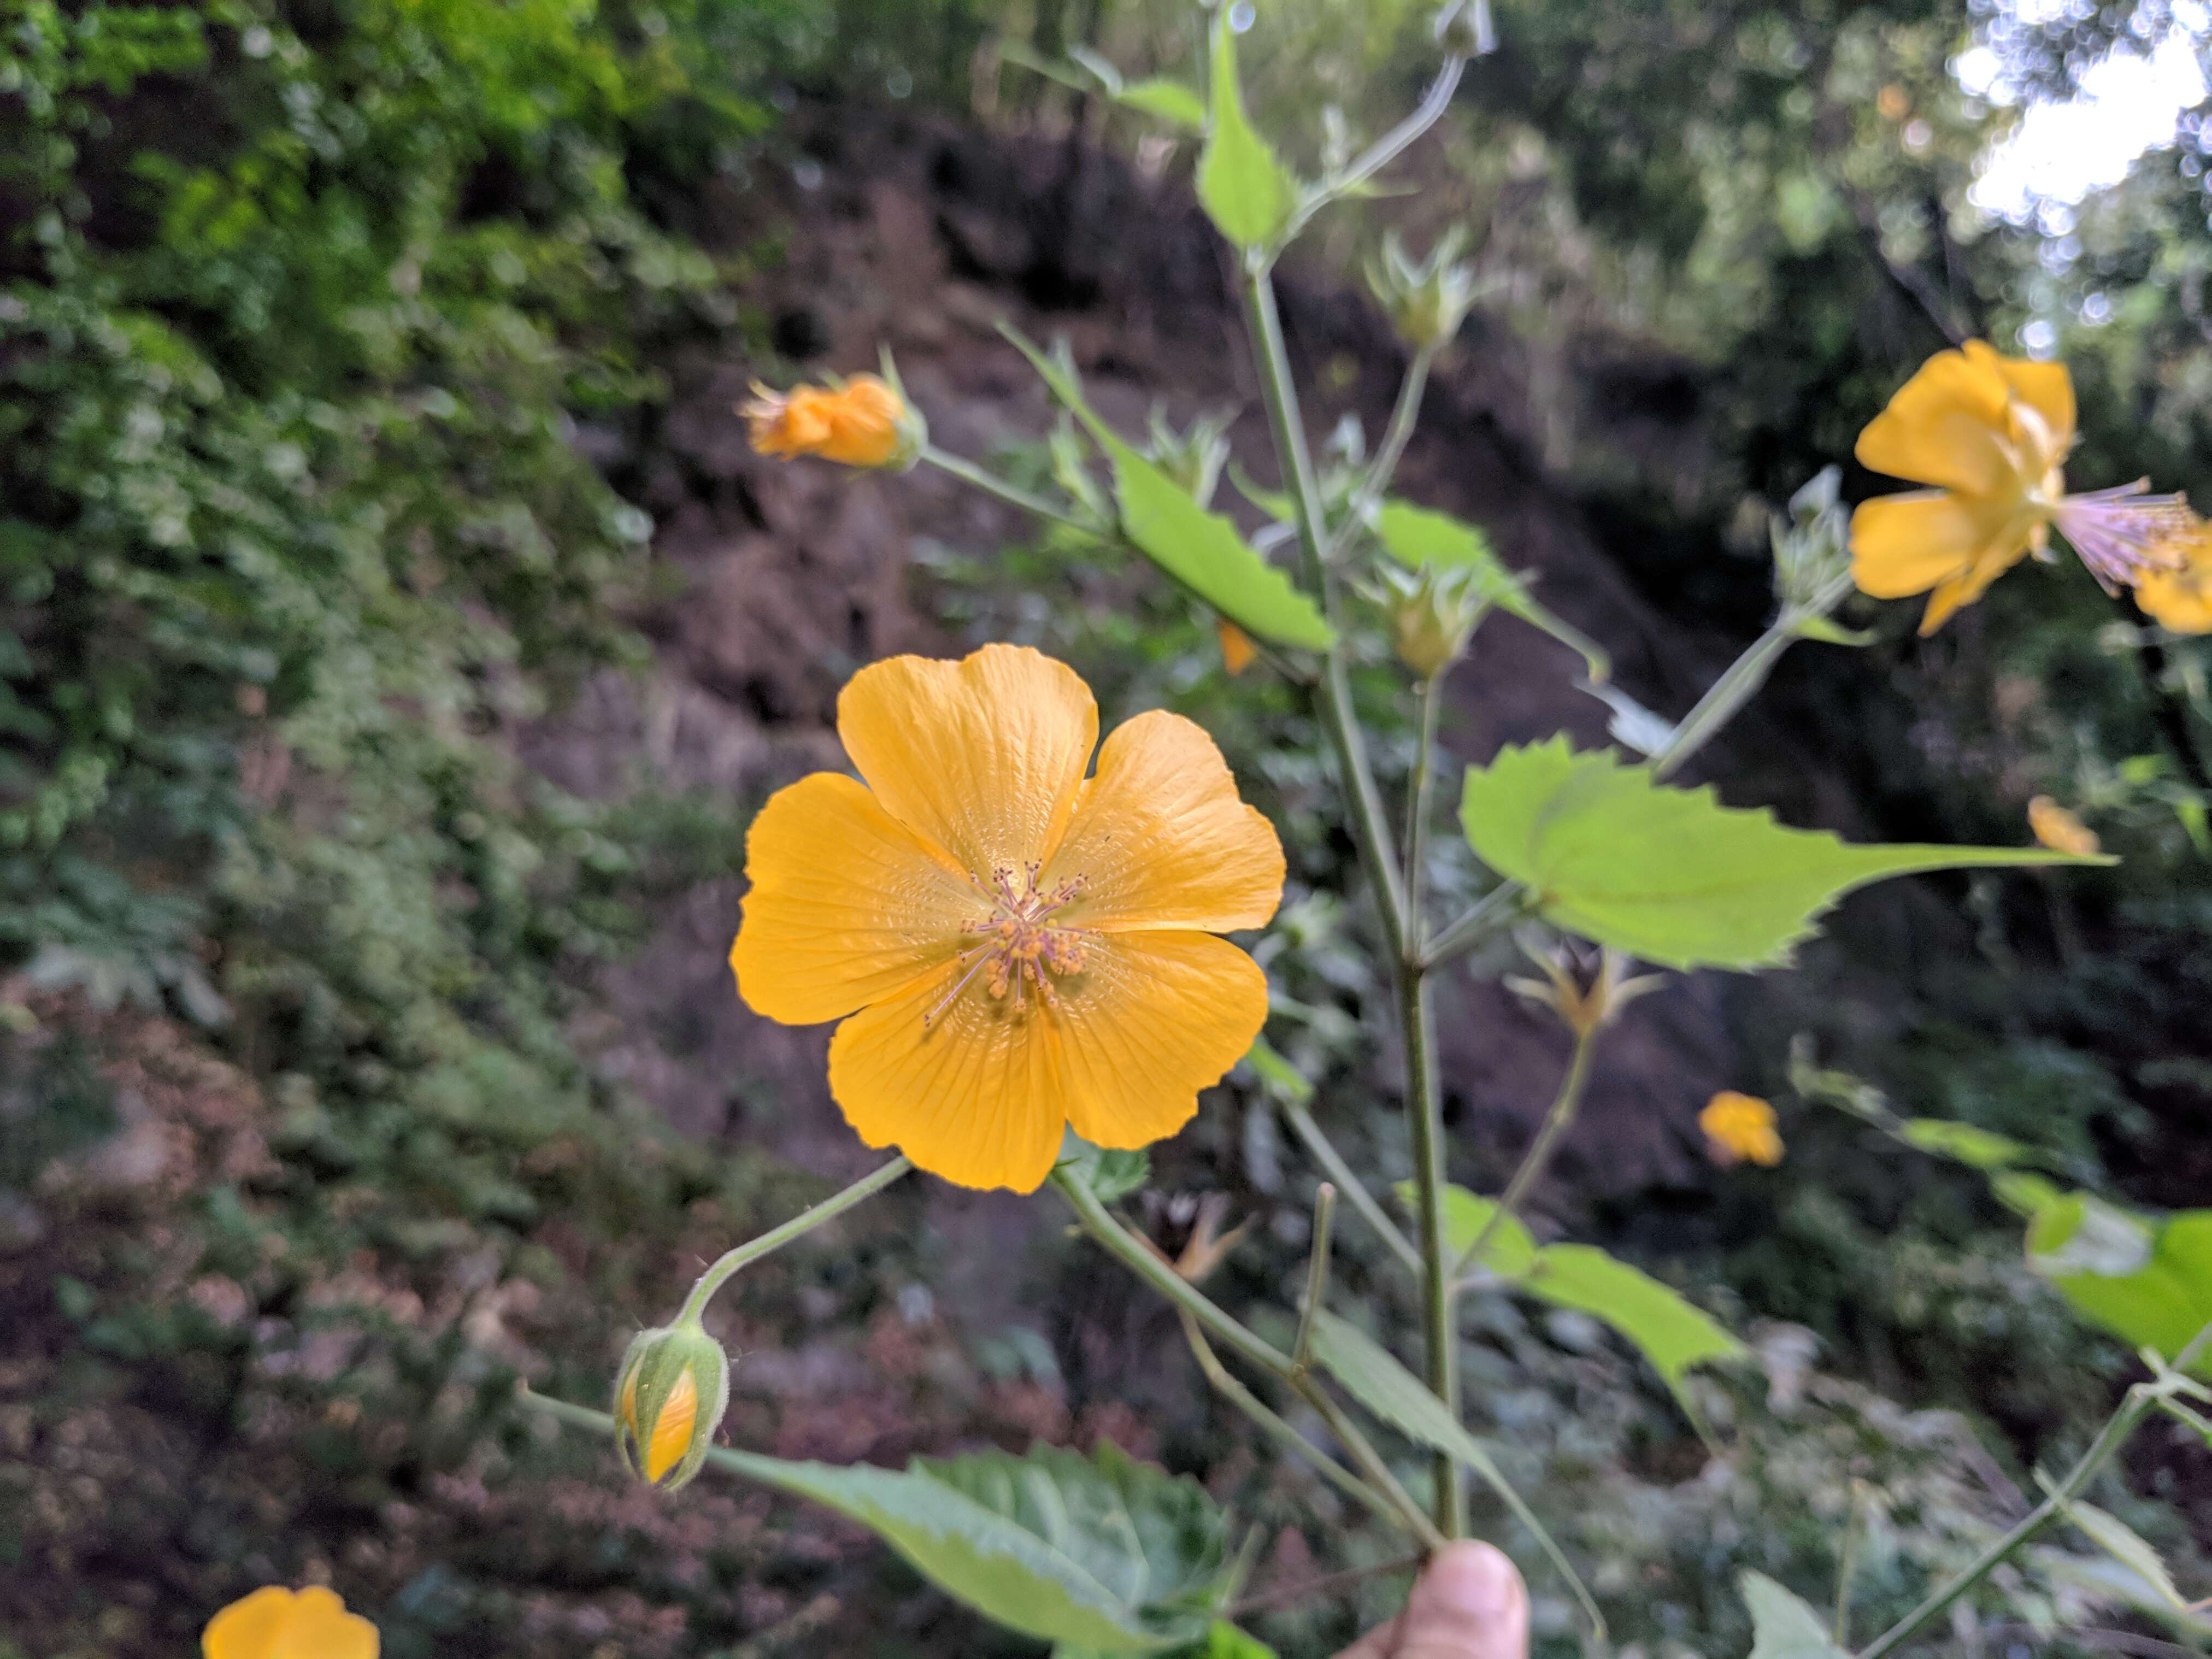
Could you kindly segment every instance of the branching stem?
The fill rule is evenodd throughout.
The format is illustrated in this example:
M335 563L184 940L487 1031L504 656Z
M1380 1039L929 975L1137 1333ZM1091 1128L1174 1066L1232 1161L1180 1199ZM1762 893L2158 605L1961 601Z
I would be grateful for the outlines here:
M1481 1263L1492 1238L1508 1219L1516 1216L1529 1191L1544 1173L1559 1142L1577 1115L1586 1084L1596 1034L1593 1031L1577 1036L1569 1066L1541 1127L1496 1206L1459 1261L1454 1277L1462 1279Z

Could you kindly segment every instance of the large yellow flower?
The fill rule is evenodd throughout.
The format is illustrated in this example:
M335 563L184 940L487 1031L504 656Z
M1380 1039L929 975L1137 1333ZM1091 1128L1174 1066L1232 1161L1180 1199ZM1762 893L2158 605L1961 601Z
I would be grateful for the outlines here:
M1051 1172L1066 1127L1103 1147L1133 1149L1176 1133L1196 1111L1196 1096L1244 1054L1267 1017L1267 981L1252 958L1214 933L1264 926L1279 905L1285 863L1267 818L1242 802L1219 750L1197 725L1164 711L1128 720L1099 748L1096 776L1084 777L1098 732L1095 701L1073 670L1032 650L996 644L956 663L902 656L863 669L840 696L838 732L862 780L819 772L776 793L757 817L747 840L750 890L731 958L741 996L759 1013L789 1024L843 1019L830 1048L830 1086L851 1126L870 1146L896 1146L922 1168L963 1186L1032 1190Z
M2136 599L2142 610L2166 628L2176 633L2199 634L2212 632L2212 536L2198 535L2185 538L2181 546L2186 560L2178 570L2154 570L2144 574L2136 583Z
M2005 358L1978 340L1930 357L1860 434L1855 454L1869 468L1934 488L1868 501L1856 508L1850 523L1854 577L1862 590L1879 599L1930 594L1919 631L1929 635L2029 552L2047 558L2051 530L2055 525L2108 592L2181 562L2174 543L2199 524L2180 495L2149 496L2146 482L2083 495L2067 495L2062 465L2075 438L2075 404L2064 365Z
M272 1585L254 1592L216 1613L201 1636L204 1659L378 1659L380 1636L371 1622L346 1610L342 1598L326 1588L311 1587L298 1591Z

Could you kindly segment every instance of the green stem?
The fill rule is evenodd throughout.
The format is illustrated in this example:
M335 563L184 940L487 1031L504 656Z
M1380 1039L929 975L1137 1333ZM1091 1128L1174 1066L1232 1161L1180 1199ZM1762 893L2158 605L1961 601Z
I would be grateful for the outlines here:
M1595 1041L1595 1031L1577 1035L1570 1065L1541 1127L1497 1205L1456 1266L1455 1278L1462 1278L1484 1260L1484 1252L1496 1231L1510 1218L1515 1217L1530 1189L1543 1174L1559 1142L1577 1115L1587 1080Z
M1411 1528L1431 1551L1443 1548L1449 1540L1420 1508L1372 1444L1317 1381L1308 1377L1296 1385L1302 1398L1314 1407L1368 1480L1389 1495L1393 1503L1401 1507Z
M677 1318L677 1324L696 1324L715 1294L732 1276L880 1191L915 1167L902 1154L836 1194L765 1234L731 1249L712 1264L697 1279Z
M1420 105L1354 160L1342 174L1324 181L1324 187L1297 210L1276 240L1278 248L1292 240L1321 208L1364 183L1400 155L1437 122L1449 106L1468 60L1455 53L1446 58Z
M1407 1513L1382 1492L1346 1468L1317 1448L1225 1368L1191 1314L1179 1308L1176 1311L1190 1348L1210 1386L1273 1438L1299 1455L1334 1486L1390 1525L1417 1536L1420 1534ZM1409 1506L1413 1517L1420 1516L1418 1506Z
M1762 687L1784 653L1798 640L1797 615L1786 610L1714 683L1675 728L1673 737L1650 761L1652 775L1662 780L1700 750Z
M1085 1231L1122 1263L1231 1350L1270 1375L1288 1382L1293 1374L1292 1361L1208 1299L1118 1221L1085 1183L1065 1171L1054 1171L1053 1182L1073 1206Z
M1447 1252L1443 1196L1446 1176L1431 991L1428 978L1416 964L1401 962L1398 979L1407 1077L1407 1108L1413 1145L1425 1340L1425 1382L1455 1421L1461 1413L1454 1277ZM1434 1459L1437 1524L1449 1538L1466 1535L1467 1514L1463 1484L1451 1455L1438 1451Z
M1111 537L1095 525L1085 522L1048 499L1025 490L1000 478L975 464L932 446L924 447L919 459L1008 505L1095 537Z
M1291 1361L1294 1370L1303 1374L1310 1369L1313 1331L1324 1303L1329 1273L1333 1223L1337 1194L1334 1186L1324 1181L1316 1189L1307 1285Z
M1332 559L1356 532L1370 507L1381 500L1388 489L1416 427L1428 380L1443 344L1439 343L1418 349L1408 366L1382 440L1330 545Z
M2159 1403L2154 1386L2140 1384L2130 1389L2118 1409L2110 1418L2083 1456L2035 1509L1946 1583L1937 1589L1862 1651L1856 1659L1883 1659L1942 1613L2057 1516L2123 1446L2143 1417ZM2212 1335L2209 1326L2184 1351L2186 1357Z
M1534 908L1534 896L1517 882L1507 881L1492 889L1458 919L1437 935L1422 954L1421 967L1428 972L1472 950L1494 934L1512 926Z
M1274 443L1293 496L1305 580L1333 629L1340 623L1334 583L1326 559L1324 520L1316 475L1292 380L1271 277L1264 269L1248 273L1245 293L1249 324ZM1316 695L1317 714L1335 752L1352 818L1353 834L1375 896L1391 955L1404 956L1406 912L1402 878L1392 854L1386 817L1353 708L1346 653L1340 642L1328 652Z
M1335 1182L1339 1189L1395 1256L1409 1268L1418 1272L1421 1264L1420 1254L1394 1222L1318 1126L1306 1105L1287 1101L1281 1108L1306 1148Z
M1405 866L1407 957L1417 961L1423 956L1425 930L1424 904L1428 839L1438 726L1442 700L1442 678L1438 676L1423 679L1416 688L1418 744L1407 790Z

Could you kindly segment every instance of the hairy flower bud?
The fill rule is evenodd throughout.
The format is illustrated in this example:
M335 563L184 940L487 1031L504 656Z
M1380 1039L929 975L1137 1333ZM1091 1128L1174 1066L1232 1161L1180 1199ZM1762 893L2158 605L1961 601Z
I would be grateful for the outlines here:
M1413 261L1395 229L1386 233L1379 252L1367 261L1365 274L1370 289L1402 341L1417 350L1437 348L1454 338L1480 291L1472 267L1455 261L1465 241L1464 233L1455 226L1438 239L1425 260Z
M1776 515L1770 523L1777 596L1785 609L1812 617L1824 617L1852 588L1848 516L1839 501L1840 469L1832 466L1824 469L1790 499L1788 520Z
M1226 433L1231 417L1215 415L1200 416L1184 433L1177 434L1157 405L1150 411L1148 456L1202 507L1209 506L1231 453Z
M1389 620L1393 646L1399 659L1419 679L1430 680L1446 671L1462 653L1489 606L1490 599L1480 592L1474 572L1425 568L1417 574L1387 566L1380 571L1380 585L1366 591L1383 607Z
M673 1491L690 1482L702 1464L728 1403L728 1362L721 1347L695 1322L642 1331L631 1343L619 1371L615 1393L617 1448L626 1468L652 1485Z

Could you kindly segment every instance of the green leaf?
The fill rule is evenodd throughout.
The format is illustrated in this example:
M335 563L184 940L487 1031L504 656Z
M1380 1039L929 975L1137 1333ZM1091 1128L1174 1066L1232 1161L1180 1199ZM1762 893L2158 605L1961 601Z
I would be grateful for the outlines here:
M1354 1326L1324 1309L1316 1313L1314 1328L1314 1353L1321 1364L1366 1410L1413 1441L1443 1453L1474 1473L1494 1491L1517 1520L1528 1528L1581 1602L1600 1641L1605 1640L1606 1623L1592 1596L1554 1540L1506 1480L1487 1452L1429 1389L1382 1347Z
M1274 1650L1225 1621L1215 1621L1203 1643L1177 1650L1163 1659L1279 1659ZM1050 1659L1093 1659L1097 1650L1077 1648L1062 1643L1053 1649Z
M1823 615L1802 617L1796 623L1794 630L1798 638L1811 641L1828 643L1850 647L1863 647L1872 643L1877 635L1871 630L1848 629Z
M2192 1615L2203 1610L2201 1604L2191 1603L2182 1595L2161 1556L2154 1547L2116 1516L2097 1506L2076 1501L2058 1500L2061 1514L2115 1562L2143 1581L2155 1596L2177 1612ZM2057 1500L2057 1494L2039 1471L2038 1475L2047 1493Z
M1678 789L1657 784L1644 766L1624 765L1612 750L1577 753L1562 736L1542 744L1504 748L1487 768L1468 769L1462 818L1470 846L1492 869L1530 888L1544 916L1560 927L1652 963L1680 969L1713 966L1743 970L1785 963L1795 944L1814 933L1815 919L1852 888L1892 876L1959 867L2106 863L2035 848L1848 845L1832 834L1781 826L1767 811L1724 808L1707 788Z
M1091 410L1073 373L1009 326L1006 334L1025 355L1054 395L1088 431L1113 466L1122 532L1164 573L1250 634L1288 646L1324 651L1335 636L1312 600L1246 544L1227 516L1207 511L1156 465L1127 444Z
M2056 1286L2079 1314L2136 1347L2150 1347L2170 1363L2212 1319L2212 1209L2183 1212L2156 1220L2126 1212L2084 1194L2066 1194L2039 1207L2028 1225L2027 1245L2029 1265ZM2191 1368L2198 1376L2212 1376L2212 1356L2206 1356Z
M1917 1119L1905 1121L1898 1131L1902 1139L1918 1150L1952 1159L1983 1172L1998 1171L2022 1162L2031 1155L2029 1148L2013 1139L1970 1125L1946 1120Z
M1445 1247L1455 1261L1463 1258L1498 1211L1498 1201L1451 1184L1444 1191ZM1516 1280L1534 1267L1539 1255L1535 1240L1517 1216L1508 1215L1492 1231L1484 1250L1484 1263L1502 1278ZM1396 1183L1394 1193L1408 1214L1418 1214L1418 1194L1413 1182L1407 1181Z
M1266 1090L1289 1103L1300 1105L1310 1104L1316 1092L1313 1085L1262 1036L1255 1037L1244 1059Z
M1683 1407L1696 1419L1683 1389L1687 1372L1697 1364L1739 1358L1747 1351L1725 1328L1664 1283L1592 1246L1559 1243L1539 1250L1533 1268L1516 1286L1556 1305L1578 1310L1600 1319L1634 1346L1660 1374Z
M1231 242L1248 250L1268 247L1285 228L1299 202L1298 182L1250 125L1243 106L1237 79L1234 39L1224 7L1212 25L1210 108L1205 146L1198 166L1197 185L1200 201L1218 229Z
M1449 515L1393 498L1382 503L1376 521L1376 535L1386 554L1400 563L1416 568L1428 566L1472 572L1480 594L1492 605L1543 631L1582 655L1590 680L1602 682L1610 676L1609 657L1602 648L1533 599L1526 578L1505 568L1483 532Z
M1068 1130L1065 1134L1059 1164L1085 1183L1103 1204L1111 1204L1143 1188L1149 1182L1151 1172L1149 1156L1145 1150L1126 1151L1099 1148Z
M1206 104L1194 90L1167 77L1151 77L1124 87L1115 96L1118 103L1192 131L1202 131L1206 124Z
M1037 1639L1102 1654L1161 1653L1205 1640L1226 1555L1223 1517L1197 1482L1138 1463L1106 1442L1093 1456L1040 1445L1023 1457L996 1450L949 1460L915 1459L903 1472L864 1465L839 1468L719 1448L708 1453L708 1462L820 1504L871 1529L936 1585L999 1625Z
M1804 1601L1771 1578L1756 1571L1747 1571L1739 1575L1739 1588L1753 1620L1754 1641L1750 1659L1849 1659L1832 1638L1828 1626Z

